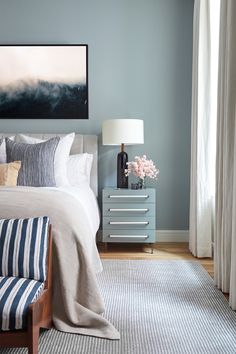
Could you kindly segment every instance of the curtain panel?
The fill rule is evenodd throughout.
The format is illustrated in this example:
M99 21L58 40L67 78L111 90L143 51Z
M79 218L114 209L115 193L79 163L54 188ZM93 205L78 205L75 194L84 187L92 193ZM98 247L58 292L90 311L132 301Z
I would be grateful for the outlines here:
M218 110L217 131L217 148L216 171L216 212L215 216L216 220L215 239L215 280L216 284L222 291L230 294L229 302L232 308L236 311L236 0L223 0L221 4L220 33L219 62Z
M217 21L217 14L219 11L219 0L195 0L194 9L193 34L193 57L192 80L192 105L191 128L191 175L190 186L189 247L194 256L199 257L212 257L213 221L215 182L215 161L216 139L216 109L218 57L218 38L215 37L215 32L219 31L219 21Z

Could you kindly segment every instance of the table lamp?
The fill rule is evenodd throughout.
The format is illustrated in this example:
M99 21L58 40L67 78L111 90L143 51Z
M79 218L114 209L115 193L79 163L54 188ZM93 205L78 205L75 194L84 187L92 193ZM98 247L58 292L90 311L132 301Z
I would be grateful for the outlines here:
M112 119L103 121L102 132L103 141L103 145L121 145L121 152L117 156L117 188L128 188L128 178L125 174L125 170L127 167L128 158L128 154L124 151L125 145L129 145L144 144L144 137L143 120L135 119Z

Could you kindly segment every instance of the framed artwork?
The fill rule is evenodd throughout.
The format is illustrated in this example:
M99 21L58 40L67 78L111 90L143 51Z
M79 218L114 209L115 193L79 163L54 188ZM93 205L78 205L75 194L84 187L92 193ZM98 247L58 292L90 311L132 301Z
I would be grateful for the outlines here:
M50 45L0 45L0 119L88 119L88 46L83 44L55 45Z

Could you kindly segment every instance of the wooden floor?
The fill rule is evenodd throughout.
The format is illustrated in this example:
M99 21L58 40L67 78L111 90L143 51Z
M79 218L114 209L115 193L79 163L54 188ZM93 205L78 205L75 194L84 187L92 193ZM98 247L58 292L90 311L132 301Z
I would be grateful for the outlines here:
M214 273L213 260L209 258L199 259L193 257L188 248L188 243L157 243L153 245L153 254L151 253L151 249L149 246L145 246L141 244L123 244L111 243L108 245L108 249L106 252L105 249L104 244L99 244L98 246L101 258L104 259L139 259L174 260L195 260L201 263L202 265L213 278Z

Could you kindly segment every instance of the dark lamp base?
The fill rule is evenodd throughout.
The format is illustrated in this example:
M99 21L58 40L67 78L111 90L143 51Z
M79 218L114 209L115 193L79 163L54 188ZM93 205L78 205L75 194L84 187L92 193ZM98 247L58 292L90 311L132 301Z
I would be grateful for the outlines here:
M128 188L128 176L125 176L125 170L127 169L128 155L126 152L122 151L117 155L117 188Z

